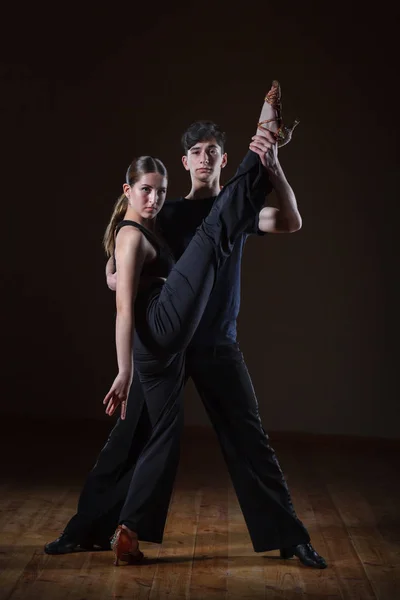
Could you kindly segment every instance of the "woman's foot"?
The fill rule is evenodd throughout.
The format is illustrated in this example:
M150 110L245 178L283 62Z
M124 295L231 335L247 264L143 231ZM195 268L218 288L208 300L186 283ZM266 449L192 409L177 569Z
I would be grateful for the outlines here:
M271 87L265 98L257 128L263 130L267 129L277 136L278 148L286 145L292 138L293 131L300 121L297 118L291 126L283 125L282 116L281 89L278 80L273 80Z
M139 549L139 544L137 534L126 526L122 524L118 526L111 540L111 548L115 555L114 565L119 566L119 559L130 564L134 564L140 562L143 558L143 554Z

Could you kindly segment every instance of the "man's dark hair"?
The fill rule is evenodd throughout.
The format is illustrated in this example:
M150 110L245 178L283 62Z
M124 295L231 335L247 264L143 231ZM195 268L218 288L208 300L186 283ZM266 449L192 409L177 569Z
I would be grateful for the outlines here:
M211 121L201 120L192 123L184 133L181 139L182 146L185 154L197 143L207 141L214 138L221 148L222 154L225 151L226 135L218 125Z

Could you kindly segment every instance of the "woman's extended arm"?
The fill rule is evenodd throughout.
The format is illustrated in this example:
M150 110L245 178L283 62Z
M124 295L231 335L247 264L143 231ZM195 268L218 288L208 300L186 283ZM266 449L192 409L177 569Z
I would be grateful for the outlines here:
M117 310L116 321L116 345L118 369L118 374L102 404L107 404L106 413L110 416L114 413L119 404L122 403L121 412L121 418L125 419L126 407L126 401L134 372L132 350L133 346L134 324L134 303L146 254L145 238L140 231L131 227L124 227L117 236L115 253L118 275L116 291L116 306Z

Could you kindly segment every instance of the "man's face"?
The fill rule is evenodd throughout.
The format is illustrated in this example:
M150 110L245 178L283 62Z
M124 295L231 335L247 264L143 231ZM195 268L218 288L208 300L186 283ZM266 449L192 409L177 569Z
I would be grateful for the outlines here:
M202 141L197 143L189 149L188 154L182 157L182 161L185 169L189 171L193 179L206 183L214 180L216 176L219 177L221 169L227 164L227 153L223 153L215 138L209 140Z

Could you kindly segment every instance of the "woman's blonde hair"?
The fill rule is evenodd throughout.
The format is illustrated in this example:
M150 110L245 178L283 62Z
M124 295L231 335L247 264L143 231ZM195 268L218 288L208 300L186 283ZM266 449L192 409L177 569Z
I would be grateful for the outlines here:
M162 161L157 158L150 156L143 156L134 159L127 169L125 180L128 185L132 186L144 175L150 173L158 173L165 177L168 177L166 168ZM121 194L115 203L111 217L106 229L103 239L103 246L107 256L113 256L115 248L115 231L118 223L122 221L125 215L128 205L128 199L125 194Z

